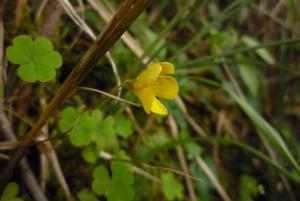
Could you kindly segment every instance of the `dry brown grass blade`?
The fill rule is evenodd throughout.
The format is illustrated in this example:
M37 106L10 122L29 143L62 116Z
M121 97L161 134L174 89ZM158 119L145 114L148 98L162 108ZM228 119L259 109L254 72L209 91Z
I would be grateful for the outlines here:
M181 167L182 171L186 174L189 174L188 166L184 151L182 146L180 145L176 147L176 150L177 154ZM171 132L171 134L175 141L179 139L178 128L175 121L174 117L171 115L169 115L168 120ZM197 199L196 194L194 189L194 185L191 178L187 177L185 177L185 180L189 194L190 200L193 201L197 201Z
M216 177L213 173L209 168L203 159L199 156L196 159L197 164L198 164L203 171L204 171L208 178L214 186L224 201L231 201L231 199Z
M152 0L124 0L119 9L104 32L87 51L80 61L69 75L61 87L57 91L47 107L45 112L41 116L33 127L25 136L21 141L23 145L30 144L39 134L41 129L51 115L58 109L59 105L67 99L76 89L80 83L93 68L95 64L121 36L126 30L129 26L144 9L150 4ZM22 146L12 155L11 159L1 172L0 179L2 185L6 183L10 177L12 170L24 155L26 150L26 146Z

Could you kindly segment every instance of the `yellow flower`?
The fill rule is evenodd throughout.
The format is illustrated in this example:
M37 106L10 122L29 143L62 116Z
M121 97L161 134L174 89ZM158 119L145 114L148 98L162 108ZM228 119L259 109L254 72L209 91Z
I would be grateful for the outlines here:
M166 75L174 73L174 67L171 63L165 62L158 62L160 63L155 63L148 65L146 69L141 72L131 83L130 87L134 94L139 98L142 103L144 109L147 114L150 114L151 112L162 115L167 115L168 113L166 108L156 97L160 97L166 99L173 99L177 96L179 89L177 82L173 77Z

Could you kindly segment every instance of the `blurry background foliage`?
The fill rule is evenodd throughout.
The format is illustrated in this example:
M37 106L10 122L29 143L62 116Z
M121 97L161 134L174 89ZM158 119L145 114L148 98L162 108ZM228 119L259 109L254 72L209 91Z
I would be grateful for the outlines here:
M213 1L201 0L167 0L155 2L133 23L128 32L132 37L129 41L130 47L121 38L110 50L121 81L134 78L148 63L159 61L173 62L175 69L175 76L180 86L180 97L173 101L164 101L170 113L169 117L147 116L142 108L132 107L95 93L79 90L72 96L50 120L46 129L61 163L61 167L72 194L80 201L95 201L99 200L118 201L189 200L195 201L228 200L250 201L255 200L300 200L300 172L299 163L300 153L299 142L300 108L299 55L300 29L299 2L294 0L266 1L240 0ZM7 1L4 19L5 29L6 59L10 61L7 65L7 73L4 97L8 114L16 133L20 138L44 109L42 102L50 100L59 86L92 43L91 37L78 27L60 5L63 0L53 1L59 9L48 8L48 16L60 15L52 25L45 17L43 4L52 4L44 0ZM101 33L107 23L99 14L105 12L114 13L121 1L113 0L72 0L70 6L95 33ZM117 79L107 58L102 58L81 85L117 94ZM17 183L9 183L2 193L0 201L16 201L29 196L23 188L20 195ZM50 200L66 200L52 171L44 191ZM128 89L122 89L121 97L134 102L139 102ZM30 157L33 167L39 167L39 160ZM32 149L30 153L36 155L37 149ZM93 5L100 5L97 11ZM45 35L49 40L38 36Z

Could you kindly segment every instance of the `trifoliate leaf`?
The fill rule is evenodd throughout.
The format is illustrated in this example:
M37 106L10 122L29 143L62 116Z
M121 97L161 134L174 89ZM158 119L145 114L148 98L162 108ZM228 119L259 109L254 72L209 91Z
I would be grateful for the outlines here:
M66 107L63 111L61 117L61 119L59 121L59 128L61 132L65 132L72 128L75 122L78 117L79 113L75 108L71 107Z
M69 130L71 131L69 132L70 138L70 142L75 146L82 146L89 145L92 141L93 130L95 129L95 124L94 120L90 114L86 112L80 115L79 116L79 111L72 107L68 107L63 110L61 120L60 118L59 125L60 131L65 132Z
M151 162L153 160L154 156L153 152L146 146L140 144L139 143L136 147L135 151L136 157L139 161L147 163Z
M111 162L112 180L109 175L108 171L104 166L100 166L95 169L93 173L94 180L92 184L92 188L95 193L99 195L105 195L109 201L131 201L133 196L133 184L134 180L132 166L130 163L123 161L118 161L117 159ZM129 160L131 158L125 156L124 152L115 157L119 159Z
M114 161L111 163L111 167L113 175L113 179L114 183L117 183L121 185L129 185L133 184L134 178L132 172L132 166L129 164L125 162L118 161Z
M17 71L20 78L27 82L32 83L38 81L43 82L47 82L55 79L56 73L56 69L61 67L62 63L62 59L61 55L57 52L53 50L53 46L50 40L44 37L37 37L34 42L29 36L25 35L21 35L16 37L13 41L13 45L7 48L6 53L8 60L13 63L20 65Z
M18 184L14 182L10 182L5 188L2 193L0 200L1 201L23 201L23 199L19 198L17 198L17 196L19 192L19 188Z
M109 150L118 148L118 140L116 136L115 125L115 121L113 117L112 116L108 116L101 121L96 123L96 127L93 135L98 146L102 149L109 149Z
M92 188L95 193L99 195L104 195L109 189L111 185L111 180L108 171L105 167L101 165L101 166L96 167L93 172L93 177L95 178L92 184Z
M99 109L96 109L91 112L91 116L94 120L95 122L100 123L103 119L103 115Z
M130 120L128 118L124 118L126 117L122 115L116 118L116 132L121 136L125 138L127 138L131 136L133 132L132 124Z
M95 195L94 194L94 193L86 189L81 190L78 194L77 194L80 201L99 201Z
M84 113L79 117L79 121L78 123L70 132L70 139L71 143L75 146L84 146L89 145L92 141L92 133L95 125L93 120L88 113Z
M162 176L162 190L167 200L175 200L176 198L181 199L183 196L183 187L181 183L176 180L173 174L168 172L169 173L164 173Z
M111 188L107 195L108 201L131 201L133 196L133 188L130 186L126 186L118 185L115 183L114 184Z
M98 158L98 151L93 147L90 146L85 148L84 149L82 153L82 155L85 161L92 164L95 164Z

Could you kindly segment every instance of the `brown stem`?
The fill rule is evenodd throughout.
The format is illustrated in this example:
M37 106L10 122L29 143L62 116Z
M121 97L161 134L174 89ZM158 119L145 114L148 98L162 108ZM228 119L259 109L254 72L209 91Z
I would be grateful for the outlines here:
M50 102L45 111L40 117L37 122L21 141L22 145L26 145L31 143L39 134L40 130L47 121L50 116L55 112L59 105L67 99L76 89L80 83L93 68L95 64L106 52L121 36L126 30L129 26L144 9L150 4L152 0L124 0L121 5L111 22L103 33L87 51L80 61L69 75L63 84L58 90L55 95ZM1 184L6 183L10 176L12 170L18 162L24 155L26 150L26 146L20 146L12 156L11 159L1 172L0 178Z

